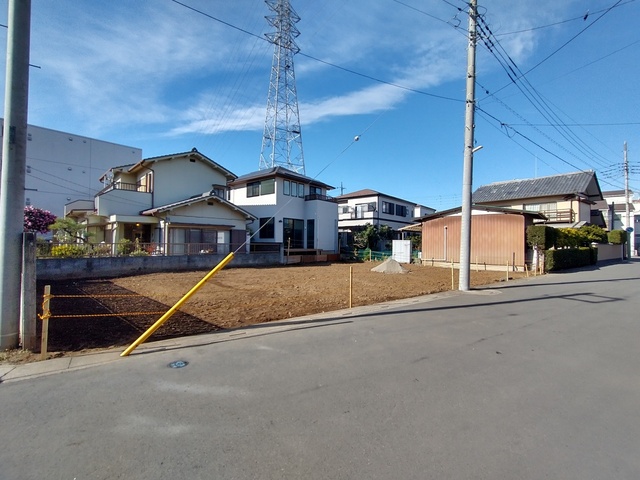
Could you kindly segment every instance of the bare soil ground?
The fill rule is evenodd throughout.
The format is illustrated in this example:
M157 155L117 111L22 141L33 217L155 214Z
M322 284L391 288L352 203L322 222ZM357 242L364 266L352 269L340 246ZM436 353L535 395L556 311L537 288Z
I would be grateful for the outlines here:
M451 269L413 265L403 265L410 271L405 274L387 274L370 271L380 262L342 263L264 268L227 268L217 274L184 304L180 310L150 337L150 341L244 327L249 325L348 308L349 302L350 268L353 269L352 305L359 306L450 290L452 286ZM125 347L131 343L206 275L206 271L140 275L111 279L50 282L53 298L51 302L52 317L49 322L49 357L75 354L89 350ZM505 271L471 271L471 287L505 281L507 276ZM39 359L40 355L0 353L0 362L24 362ZM38 284L39 304L45 284ZM523 274L510 272L509 278L520 278ZM457 289L458 272L454 271L455 289Z

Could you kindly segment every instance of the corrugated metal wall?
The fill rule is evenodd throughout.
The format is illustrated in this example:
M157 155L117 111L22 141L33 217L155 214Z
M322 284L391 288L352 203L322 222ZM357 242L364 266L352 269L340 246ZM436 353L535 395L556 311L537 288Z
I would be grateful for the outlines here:
M472 215L472 237L470 259L472 263L499 265L513 264L518 265L525 265L525 239L526 217L520 215L500 214ZM460 216L451 216L424 222L422 234L423 248L422 256L424 260L434 259L434 260L459 262L460 256Z

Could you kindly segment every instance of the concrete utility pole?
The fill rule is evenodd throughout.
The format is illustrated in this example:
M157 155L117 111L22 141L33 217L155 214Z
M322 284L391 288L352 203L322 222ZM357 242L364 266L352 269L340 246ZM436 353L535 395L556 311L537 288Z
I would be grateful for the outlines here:
M626 248L627 254L627 258L630 258L631 254L631 236L634 234L628 230L631 226L632 229L633 227L630 220L629 189L629 168L627 152L627 142L625 141L623 145L624 163L625 185L625 229L627 232L627 243Z
M29 68L31 0L8 0L8 25L6 67L5 107L2 152L3 156L0 183L0 350L17 347L19 342L19 333L21 301L22 239L23 234L25 174L27 135L28 90Z
M472 206L472 183L473 171L475 96L475 80L476 76L475 69L476 52L477 0L471 0L469 6L469 34L468 63L466 87L465 138L462 196L461 226L460 235L460 254L459 291L468 291L470 287L469 279L470 275L471 228Z

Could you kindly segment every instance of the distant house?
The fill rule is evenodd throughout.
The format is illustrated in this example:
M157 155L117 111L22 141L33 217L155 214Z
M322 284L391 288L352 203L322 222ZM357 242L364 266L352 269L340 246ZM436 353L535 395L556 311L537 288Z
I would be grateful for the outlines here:
M470 255L471 263L481 265L518 266L523 267L526 263L530 263L533 257L533 253L526 244L526 227L546 219L541 213L537 212L482 205L473 205L471 219L471 246ZM460 207L425 216L421 219L422 227L422 262L460 262L461 207Z
M93 235L92 241L116 244L123 239L155 244L160 253L174 254L206 252L227 253L240 247L247 239L247 224L257 220L253 215L228 201L228 182L236 178L234 174L194 149L189 152L160 156L146 159L134 164L110 168L101 178L105 186L94 198L93 203L81 200L66 205L65 215L74 218L87 226L87 230Z
M341 241L341 246L351 245L353 233L369 224L376 226L387 225L395 232L397 237L401 237L401 229L415 223L415 219L433 213L435 209L369 189L363 189L337 197L338 207L338 225Z
M316 250L328 253L336 253L338 248L336 200L327 193L335 187L281 167L273 167L238 177L228 183L230 201L246 210L259 220L250 227L254 246L261 244L272 244L283 245L286 251Z
M638 255L638 251L640 246L640 200L634 199L634 195L633 191L628 191L629 197L628 207L629 217L627 220L627 198L624 190L603 191L603 200L596 202L596 207L602 214L608 230L624 229L625 230L630 227L634 230L629 236L631 251Z
M578 227L586 224L605 225L600 211L595 206L597 201L601 201L603 197L596 175L594 171L584 171L529 179L498 182L479 187L473 194L472 203L476 205L487 205L542 213L546 219L537 220L555 227Z

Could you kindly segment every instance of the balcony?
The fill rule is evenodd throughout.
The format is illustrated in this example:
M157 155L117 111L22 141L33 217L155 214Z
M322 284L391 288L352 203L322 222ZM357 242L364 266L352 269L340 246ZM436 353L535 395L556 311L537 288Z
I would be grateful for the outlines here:
M130 183L119 182L115 183L111 183L98 192L98 195L109 192L115 190L131 191L135 192L148 193L152 193L150 187L139 183Z
M571 209L566 209L564 210L548 210L546 211L542 210L539 212L547 217L546 223L571 223L575 222L575 212Z
M312 194L308 195L305 195L304 199L306 200L304 201L311 201L316 200L328 202L333 203L337 203L337 200L334 198L326 195L318 194Z

